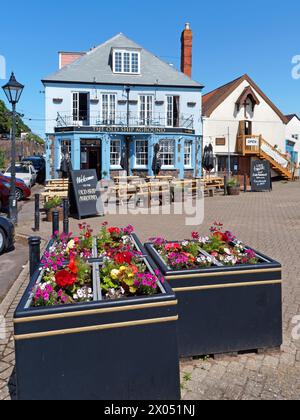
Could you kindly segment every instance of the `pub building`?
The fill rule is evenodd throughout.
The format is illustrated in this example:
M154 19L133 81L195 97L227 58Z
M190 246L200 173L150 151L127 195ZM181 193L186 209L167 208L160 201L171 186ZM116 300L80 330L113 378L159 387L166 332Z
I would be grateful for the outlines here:
M47 179L58 178L63 154L67 154L70 158L74 170L96 169L99 179L109 179L124 169L130 175L149 176L153 175L152 166L155 145L159 144L162 163L161 174L182 178L190 178L201 173L202 97L202 85L192 80L192 44L193 34L188 23L181 36L181 72L152 54L121 33L101 45L86 52L59 52L59 70L42 81L45 88L46 105Z

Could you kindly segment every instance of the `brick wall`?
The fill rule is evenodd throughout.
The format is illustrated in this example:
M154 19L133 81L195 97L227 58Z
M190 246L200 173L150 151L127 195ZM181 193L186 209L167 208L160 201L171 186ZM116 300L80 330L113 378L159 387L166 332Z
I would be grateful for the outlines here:
M16 152L17 160L19 160L19 157L22 156L27 157L25 156L30 156L34 155L34 153L38 155L41 154L43 155L45 153L45 149L43 145L38 145L34 142L25 140L17 140L16 143ZM8 140L0 140L0 150L4 152L6 160L7 160L7 164L9 163L11 155L11 142Z

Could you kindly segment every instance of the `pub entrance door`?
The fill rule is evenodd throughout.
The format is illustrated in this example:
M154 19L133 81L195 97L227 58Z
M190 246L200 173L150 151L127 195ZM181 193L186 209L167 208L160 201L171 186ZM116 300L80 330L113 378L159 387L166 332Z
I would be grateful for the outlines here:
M101 140L97 139L93 140L81 140L81 170L90 169L95 169L97 173L98 179L99 181L102 177L102 163Z

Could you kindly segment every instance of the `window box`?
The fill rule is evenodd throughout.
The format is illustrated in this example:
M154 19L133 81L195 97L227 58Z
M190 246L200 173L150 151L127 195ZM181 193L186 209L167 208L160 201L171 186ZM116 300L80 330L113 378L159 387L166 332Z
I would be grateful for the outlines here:
M32 307L32 290L41 279L43 272L37 272L33 277L15 313L15 330L17 397L21 400L174 400L180 399L179 363L176 332L177 320L177 302L174 294L168 284L157 282L157 293L149 295L125 296L115 299L106 295L103 291L104 280L103 267L100 262L93 262L91 278L93 285L93 297L90 302L48 307ZM144 264L150 272L151 268L146 257L140 256L140 264Z
M177 296L179 304L179 320L178 327L179 349L180 356L185 357L208 355L280 347L282 343L282 272L281 265L275 261L255 251L257 260L254 264L226 265L215 259L201 267L171 269L152 243L148 243L144 247ZM209 254L203 252L202 258Z

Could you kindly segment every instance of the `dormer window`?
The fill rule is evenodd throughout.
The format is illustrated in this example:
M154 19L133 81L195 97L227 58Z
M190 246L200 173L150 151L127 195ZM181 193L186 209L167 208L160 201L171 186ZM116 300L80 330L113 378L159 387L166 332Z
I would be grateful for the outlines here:
M113 72L120 74L140 74L140 51L118 50L113 50Z

